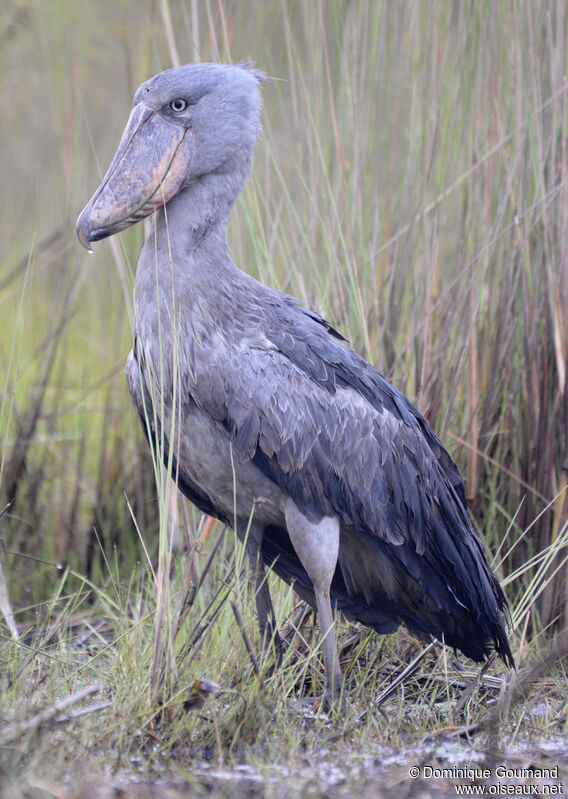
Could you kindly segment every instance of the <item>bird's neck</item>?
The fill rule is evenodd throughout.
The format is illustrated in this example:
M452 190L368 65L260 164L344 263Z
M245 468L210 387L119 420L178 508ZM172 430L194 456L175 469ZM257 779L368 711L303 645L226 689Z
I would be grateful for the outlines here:
M190 314L194 307L202 308L214 307L221 287L230 286L235 273L241 273L231 262L225 226L227 216L240 190L242 183L231 186L227 176L207 175L179 193L154 215L152 229L146 240L138 264L135 288L137 314L139 318L150 312L151 307L164 303L170 308L174 305Z
M220 232L225 243L225 221L241 188L231 186L230 175L220 175L210 174L194 181L170 200L167 204L157 212L155 229L156 243L170 252L182 257L202 248L210 237L218 239Z

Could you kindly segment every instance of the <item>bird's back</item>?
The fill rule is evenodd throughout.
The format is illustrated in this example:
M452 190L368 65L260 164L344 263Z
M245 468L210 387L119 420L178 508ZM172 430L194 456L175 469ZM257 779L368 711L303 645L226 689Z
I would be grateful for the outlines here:
M457 467L424 418L405 397L375 369L343 343L325 321L287 297L282 314L267 336L287 358L295 363L319 389L303 392L304 409L299 418L315 415L321 426L300 472L284 468L279 459L257 445L254 458L261 468L287 487L297 503L309 513L313 505L325 512L335 512L342 518L339 562L332 588L337 603L347 615L386 633L402 622L421 636L435 635L476 660L483 659L493 646L508 662L513 662L500 614L507 604L498 582L488 564L480 540L474 532L467 513L464 488ZM267 560L274 557L278 540L266 543ZM291 550L284 544L280 559L290 564ZM323 409L316 406L322 392L328 397Z

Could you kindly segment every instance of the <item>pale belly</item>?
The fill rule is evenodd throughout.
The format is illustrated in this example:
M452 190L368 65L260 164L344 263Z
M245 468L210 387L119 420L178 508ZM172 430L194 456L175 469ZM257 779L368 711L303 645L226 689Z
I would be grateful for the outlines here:
M251 519L261 525L271 524L284 525L284 507L288 496L251 461L240 462L232 448L228 434L222 426L191 402L184 407L180 422L180 428L174 436L175 444L174 451L180 468L204 491L231 522L236 518L241 524ZM171 431L171 419L166 417L164 431Z
M214 507L237 528L237 533L243 533L250 519L262 526L271 524L285 527L285 515L284 510L288 496L255 465L250 461L241 462L232 449L230 438L223 426L191 401L184 403L181 413L176 413L176 424L172 426L170 409L166 409L163 427L165 435L174 442L173 452L180 468L190 479L211 501ZM136 358L131 351L126 362L126 376L133 402L142 420L152 404L148 394L143 399L142 390L143 383Z

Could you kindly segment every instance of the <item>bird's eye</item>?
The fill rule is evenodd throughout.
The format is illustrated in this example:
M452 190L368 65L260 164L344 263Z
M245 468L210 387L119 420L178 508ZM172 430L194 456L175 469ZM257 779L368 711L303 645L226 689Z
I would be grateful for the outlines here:
M186 108L188 104L186 100L182 98L176 98L170 102L170 106L171 110L177 113L183 112Z

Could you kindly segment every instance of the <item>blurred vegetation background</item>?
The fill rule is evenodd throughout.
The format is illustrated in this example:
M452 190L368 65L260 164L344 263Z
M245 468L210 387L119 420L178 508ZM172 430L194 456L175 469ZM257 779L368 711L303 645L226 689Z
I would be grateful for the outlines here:
M144 229L141 224L85 254L75 238L75 219L98 184L117 146L137 84L164 68L196 60L253 61L276 80L264 84L264 127L251 179L231 218L230 235L236 265L316 307L428 417L462 469L475 522L505 574L518 574L508 590L518 596L536 581L545 588L531 608L531 624L536 633L566 615L562 549L544 571L523 566L565 536L566 382L568 274L567 135L567 23L565 2L382 2L378 0L96 0L4 0L0 10L2 209L0 219L0 486L0 532L10 595L16 608L32 605L54 592L62 562L96 579L104 553L126 576L141 554L126 497L151 552L155 549L157 514L152 463L123 379L123 365L131 344L131 286Z

